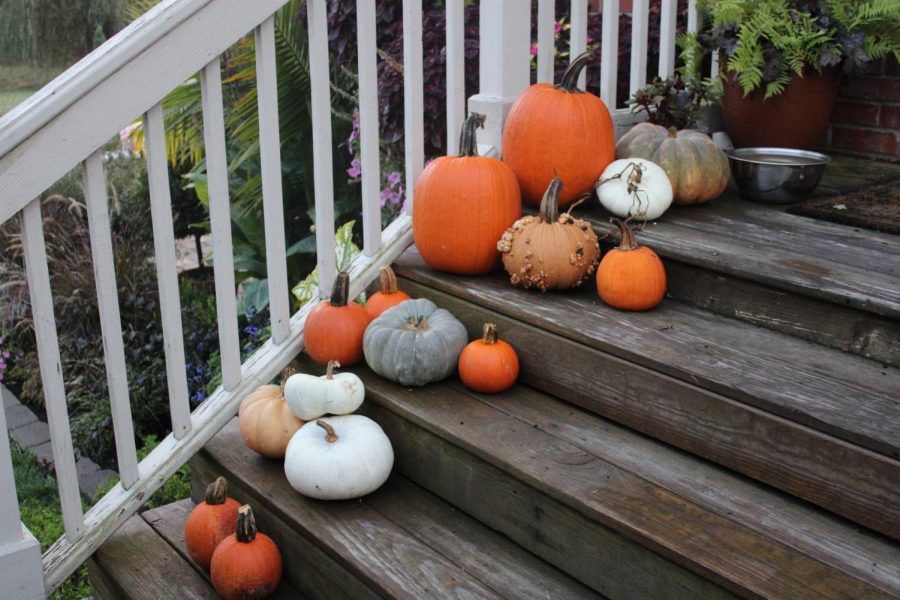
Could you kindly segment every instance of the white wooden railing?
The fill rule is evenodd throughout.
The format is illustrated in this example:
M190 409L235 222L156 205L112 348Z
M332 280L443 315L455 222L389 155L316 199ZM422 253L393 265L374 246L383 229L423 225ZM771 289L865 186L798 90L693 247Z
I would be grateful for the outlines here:
M0 518L0 589L4 598L43 598L73 572L91 553L235 414L240 400L252 389L274 378L301 349L304 319L317 300L290 316L284 234L273 15L287 0L165 0L0 120L0 224L20 217L25 261L65 533L41 558L36 541L20 523L4 416L0 410ZM122 481L84 514L81 509L41 217L40 195L68 171L82 167L119 471ZM142 462L136 459L109 221L107 189L100 147L136 118L143 118L172 431ZM161 100L167 93L200 71L223 384L191 414L189 407ZM259 351L240 364L219 55L251 31L255 33L265 231L272 337ZM353 297L377 276L378 267L391 261L411 243L411 196L407 211L382 231L379 192L379 153L374 0L357 0L363 225L364 249L350 268ZM480 7L480 90L468 107L488 115L487 129L480 137L482 154L501 155L502 123L515 97L530 84L530 0L482 0ZM421 0L404 0L405 186L410 196L424 163ZM321 291L329 290L336 275L331 128L317 125L313 130L317 262ZM447 0L447 145L455 154L458 132L465 116L463 34L464 0ZM308 0L308 20L312 121L318 124L331 122L325 0ZM634 0L630 90L645 84L649 0ZM618 18L604 19L600 61L600 95L609 105L616 94ZM552 80L554 0L538 1L538 81ZM676 0L662 0L661 76L673 73ZM570 53L574 58L586 45L588 0L572 0ZM618 128L624 129L636 120L624 107L613 112ZM619 15L619 0L602 0L603 15ZM697 27L696 10L691 0L689 28Z

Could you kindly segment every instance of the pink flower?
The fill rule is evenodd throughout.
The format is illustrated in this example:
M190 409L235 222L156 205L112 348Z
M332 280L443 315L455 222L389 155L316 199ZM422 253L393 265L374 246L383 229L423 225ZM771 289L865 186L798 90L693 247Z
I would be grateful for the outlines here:
M562 30L563 27L561 22L555 22L554 25L554 32L555 34L559 34Z
M531 52L531 56L537 56L538 52L538 48L536 44L532 44L530 54Z

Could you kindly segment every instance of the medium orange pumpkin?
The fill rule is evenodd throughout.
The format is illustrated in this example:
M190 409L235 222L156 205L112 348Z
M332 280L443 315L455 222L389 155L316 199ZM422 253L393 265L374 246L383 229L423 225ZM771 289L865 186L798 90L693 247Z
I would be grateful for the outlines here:
M363 357L362 342L363 336L371 318L364 307L355 302L348 302L349 288L349 274L341 271L335 281L330 301L321 302L309 312L304 329L304 345L308 354L319 364L326 365L334 359L346 367L360 362Z
M516 380L519 370L519 362L515 350L506 342L497 338L497 330L494 324L486 323L483 328L483 337L472 342L466 346L460 356L458 367L460 377L464 385L470 389L483 393L499 393L509 388Z
M409 295L398 289L397 279L392 269L388 266L382 266L380 269L380 283L381 287L380 291L373 294L367 299L365 308L373 320L386 310L406 300L411 299Z
M540 214L521 218L504 233L497 246L501 252L504 266L513 285L527 289L536 288L543 292L553 289L566 289L580 285L594 272L600 255L598 240L590 224L586 221L574 218L569 211L559 215L557 200L563 184L558 177L553 177L541 203Z
M232 498L227 497L227 483L224 477L220 477L206 487L205 501L195 506L185 522L184 531L185 544L188 552L192 559L205 570L209 570L211 559L216 548L221 541L235 532L240 504Z
M481 157L477 155L475 129L483 126L485 116L473 112L462 126L459 157L438 157L424 169L415 187L412 223L414 241L424 262L434 269L459 274L483 274L496 269L500 263L496 243L503 231L521 216L521 205L519 189L515 174L501 161L495 158Z
M267 597L273 593L279 585L282 575L282 558L276 545L268 535L258 533L252 509L248 504L239 508L236 532L222 541L216 549L211 561L210 578L217 593L226 600L259 600Z
M240 434L246 445L252 450L269 458L278 459L284 458L286 447L292 436L305 422L295 416L286 402L284 396L284 383L293 373L293 369L285 369L282 375L282 385L266 384L258 387L243 399L239 408L238 419Z
M605 168L615 157L615 130L608 108L598 97L577 88L578 76L594 55L589 51L578 56L568 67L559 85L540 83L533 85L520 95L511 108L506 121L503 136L503 160L516 174L524 200L535 206L539 205L548 183L558 174L564 184L564 189L559 198L559 207L567 206L592 188Z
M600 298L608 305L621 310L641 311L651 309L659 304L666 292L666 274L661 259L650 249L637 243L629 227L619 219L611 219L619 228L621 235L620 245L606 254L597 269L597 287Z

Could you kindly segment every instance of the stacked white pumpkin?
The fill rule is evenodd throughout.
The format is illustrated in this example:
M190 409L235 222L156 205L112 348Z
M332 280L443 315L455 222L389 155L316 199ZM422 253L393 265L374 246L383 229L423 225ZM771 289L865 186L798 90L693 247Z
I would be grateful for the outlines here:
M325 375L294 374L288 378L284 386L284 398L292 413L306 422L292 437L286 448L284 466L286 477L293 488L305 496L326 500L350 499L368 494L379 488L387 479L393 466L394 454L390 441L379 425L366 416L353 414L361 405L365 396L364 384L355 374L333 372L340 365L335 361L329 361Z

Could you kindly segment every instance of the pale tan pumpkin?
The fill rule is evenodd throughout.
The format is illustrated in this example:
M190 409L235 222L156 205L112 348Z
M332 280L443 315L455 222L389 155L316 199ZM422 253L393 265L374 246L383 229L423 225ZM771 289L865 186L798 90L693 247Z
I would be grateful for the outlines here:
M719 197L725 189L730 179L730 168L727 156L705 133L692 130L678 130L648 123L640 123L634 127L619 140L616 147L617 159L632 158L642 158L654 162L667 173L673 189L673 205L687 205L704 203Z
M546 191L541 202L540 215L522 217L504 233L497 246L501 253L504 267L509 274L511 283L518 287L538 289L543 292L553 289L566 289L580 285L593 273L597 265L600 253L597 236L587 221L574 218L570 211L558 214L558 198L563 183L558 177L554 177Z
M266 384L257 388L242 400L239 410L239 427L242 438L248 447L258 453L273 459L284 458L286 448L293 434L306 423L294 415L285 401L283 385ZM286 369L282 374L284 382L293 374L293 369Z

